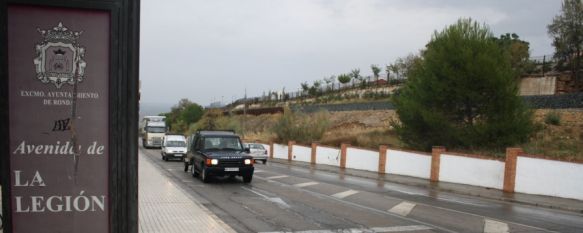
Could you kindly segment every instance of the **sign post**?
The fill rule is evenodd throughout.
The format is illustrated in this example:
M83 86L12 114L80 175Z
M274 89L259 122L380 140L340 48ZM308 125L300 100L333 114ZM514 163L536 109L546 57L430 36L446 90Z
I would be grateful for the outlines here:
M0 43L3 47L0 59L1 86L0 90L1 154L3 225L7 232L137 232L137 159L139 8L139 0L69 1L45 1L3 0L0 6Z

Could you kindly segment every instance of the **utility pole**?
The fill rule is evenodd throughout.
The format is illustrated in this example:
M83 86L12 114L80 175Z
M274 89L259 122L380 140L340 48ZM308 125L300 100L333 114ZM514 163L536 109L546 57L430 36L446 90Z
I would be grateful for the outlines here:
M242 136L244 140L245 138L245 131L246 119L247 103L247 96L246 89L245 87L244 100L244 113L242 129Z
M542 75L544 78L545 74L545 66L546 60L546 56L547 55L543 56L542 69L541 68L542 72Z

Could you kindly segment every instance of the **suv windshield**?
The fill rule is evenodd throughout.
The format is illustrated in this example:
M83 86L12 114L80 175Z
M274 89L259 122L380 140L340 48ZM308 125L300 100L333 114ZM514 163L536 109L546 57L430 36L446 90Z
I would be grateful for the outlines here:
M165 132L165 128L163 127L146 127L146 131L150 133L163 133Z
M186 143L182 141L167 141L166 143L166 147L186 147Z
M213 149L225 150L226 149L238 150L242 150L242 147L240 142L238 138L236 137L208 137L204 139L202 147L202 148L206 150Z

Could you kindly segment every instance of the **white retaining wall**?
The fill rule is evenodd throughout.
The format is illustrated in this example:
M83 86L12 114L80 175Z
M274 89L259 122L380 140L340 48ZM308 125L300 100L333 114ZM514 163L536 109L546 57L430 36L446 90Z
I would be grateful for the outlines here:
M503 189L505 163L500 161L474 158L451 155L446 154L442 154L440 159L439 180L448 182L472 185L498 189Z
M388 149L386 154L385 173L410 176L415 177L428 179L430 178L431 162L431 156L409 152Z
M346 153L346 168L357 169L371 171L378 172L378 168L379 152L348 147Z
M515 192L569 198L583 200L583 164L518 156L517 161L515 188ZM439 181L479 186L488 188L503 189L505 166L503 161L467 157L446 152L440 155ZM385 173L429 179L431 171L431 156L423 153L387 149ZM346 164L347 168L378 172L378 166L379 152L347 147ZM316 149L316 164L340 166L341 149L319 146ZM294 145L291 158L296 161L311 162L311 147ZM281 159L288 159L288 145L273 144L274 152L274 158ZM270 144L262 144L269 152Z
M282 159L288 159L288 146L286 145L274 144L274 153L273 157L275 158Z
M321 164L335 166L340 166L340 157L341 151L338 149L326 147L318 146L316 149L316 164Z
M300 146L298 145L293 145L292 158L292 160L306 162L311 162L311 147Z
M518 156L517 163L515 192L553 196L583 200L583 164L565 162L525 157Z

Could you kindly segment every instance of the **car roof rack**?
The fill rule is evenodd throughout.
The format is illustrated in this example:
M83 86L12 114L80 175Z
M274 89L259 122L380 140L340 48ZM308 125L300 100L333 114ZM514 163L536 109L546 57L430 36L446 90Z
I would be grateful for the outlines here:
M235 134L235 131L230 129L228 130L208 130L202 129L204 130L197 130L196 133L205 132L229 132Z
M197 130L195 134L196 135L214 135L231 136L238 136L235 132L234 130Z

